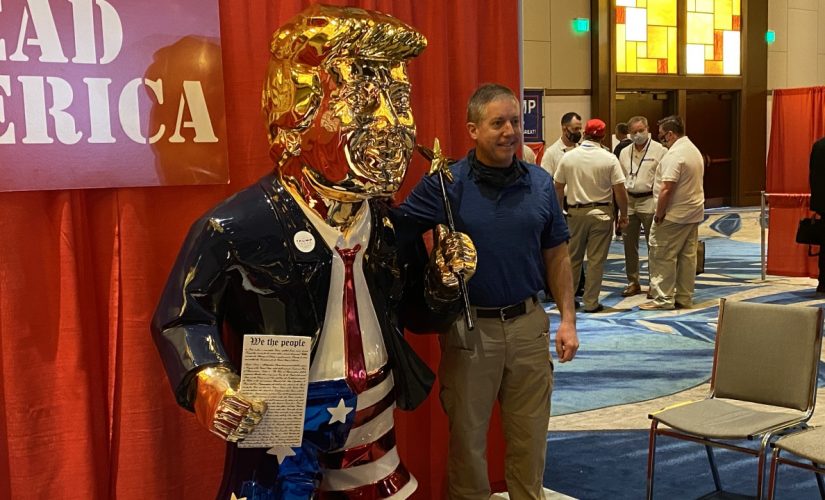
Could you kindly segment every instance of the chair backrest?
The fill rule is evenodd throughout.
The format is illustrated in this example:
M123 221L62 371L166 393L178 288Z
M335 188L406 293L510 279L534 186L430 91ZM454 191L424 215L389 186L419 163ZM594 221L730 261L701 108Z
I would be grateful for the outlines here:
M813 410L823 321L822 310L816 307L810 307L726 301L721 299L711 389L714 397L728 398L801 410Z

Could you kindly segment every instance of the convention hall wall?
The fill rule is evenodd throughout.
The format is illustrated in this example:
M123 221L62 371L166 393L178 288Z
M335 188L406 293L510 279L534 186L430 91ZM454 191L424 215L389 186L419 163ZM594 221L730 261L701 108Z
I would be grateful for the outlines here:
M750 36L743 32L743 67L742 84L735 92L745 89L742 98L750 109L735 117L734 124L765 120L766 126L751 126L738 140L753 146L753 136L765 137L764 143L760 140L755 143L756 154L745 147L737 158L742 165L734 176L731 190L739 205L759 203L755 195L764 183L762 158L766 155L770 130L771 90L776 89L825 85L825 0L750 0L743 8L743 14L751 24ZM559 119L565 111L575 110L585 118L590 118L594 107L592 64L594 29L598 27L598 18L606 18L606 12L592 12L591 5L612 5L614 2L583 0L556 2L549 0L522 0L522 74L524 88L541 88L545 90L543 106L545 141L549 144L559 136ZM571 20L578 17L591 19L591 33L575 33L571 27ZM766 28L775 32L777 40L771 44L765 42L762 34ZM745 58L749 48L752 55L750 62ZM754 172L759 178L758 182L753 180Z

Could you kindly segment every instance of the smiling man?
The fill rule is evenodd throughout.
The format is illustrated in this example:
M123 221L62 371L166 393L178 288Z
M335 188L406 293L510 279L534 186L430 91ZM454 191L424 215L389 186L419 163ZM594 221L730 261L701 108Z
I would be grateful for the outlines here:
M560 362L572 361L578 347L569 256L567 251L568 229L552 187L552 177L541 168L515 158L522 132L519 102L511 90L498 84L486 84L477 89L468 103L467 129L476 146L466 157L451 167L454 182L447 187L457 230L469 235L477 249L478 267L473 280L468 283L469 297L477 327L469 332L460 320L441 338L442 354L439 371L441 401L449 419L448 498L489 500L490 494L486 460L486 437L493 404L500 400L506 444L505 477L511 498L540 499L546 451L546 437L553 381L548 317L536 297L548 282L561 312L561 322L557 330L555 346ZM427 229L445 221L438 179L434 176L424 178L399 209Z

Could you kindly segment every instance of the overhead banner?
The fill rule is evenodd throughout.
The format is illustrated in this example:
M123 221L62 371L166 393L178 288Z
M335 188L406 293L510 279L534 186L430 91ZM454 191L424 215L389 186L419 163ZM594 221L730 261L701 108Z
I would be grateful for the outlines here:
M544 89L523 89L523 104L524 142L532 143L539 142L543 142L542 109L542 101L544 93Z
M0 191L227 183L229 178L219 24L218 0L0 0Z

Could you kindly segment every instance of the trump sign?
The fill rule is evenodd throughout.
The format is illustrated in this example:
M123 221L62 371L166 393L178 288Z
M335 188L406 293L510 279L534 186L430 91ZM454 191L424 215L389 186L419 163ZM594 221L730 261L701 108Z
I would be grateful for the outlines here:
M543 89L524 89L523 108L524 134L524 143L543 142L542 109Z

